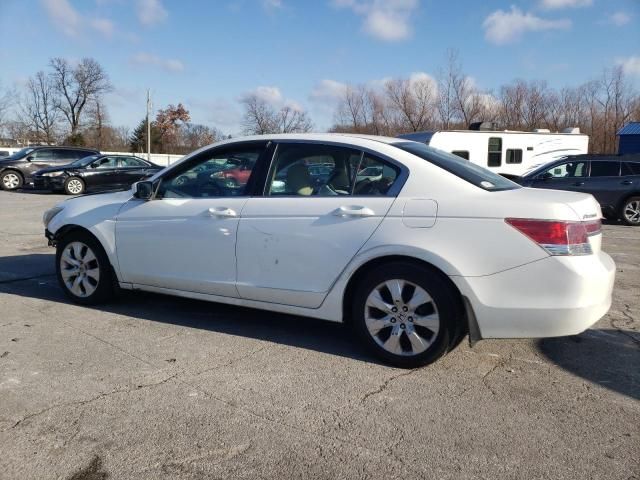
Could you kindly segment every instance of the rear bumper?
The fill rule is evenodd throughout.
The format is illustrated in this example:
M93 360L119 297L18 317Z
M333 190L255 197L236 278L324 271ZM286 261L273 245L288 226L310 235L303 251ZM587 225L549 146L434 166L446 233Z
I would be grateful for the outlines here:
M615 274L615 263L604 251L593 255L573 257L550 257L499 273L480 277L451 277L472 307L482 338L536 338L574 335L583 332L606 314L610 307Z

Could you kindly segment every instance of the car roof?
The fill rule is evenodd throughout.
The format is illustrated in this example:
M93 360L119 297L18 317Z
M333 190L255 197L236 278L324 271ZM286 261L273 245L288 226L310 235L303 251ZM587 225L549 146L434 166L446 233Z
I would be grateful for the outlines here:
M232 144L237 142L252 141L313 141L320 142L325 141L334 143L357 144L373 142L389 144L406 143L406 139L363 134L341 133L299 133L295 134L271 134L236 137L218 142L212 145L217 145Z

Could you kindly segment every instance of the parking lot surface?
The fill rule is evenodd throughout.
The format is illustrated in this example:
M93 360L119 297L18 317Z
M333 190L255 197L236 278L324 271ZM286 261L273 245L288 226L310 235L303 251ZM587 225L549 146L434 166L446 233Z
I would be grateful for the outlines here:
M65 197L49 194L0 192L0 479L316 478L559 479L640 479L640 229L612 224L604 226L604 248L618 264L612 310L591 329L576 337L543 340L483 341L471 348L465 343L436 364L417 370L399 370L378 363L355 345L342 325L248 309L142 293L127 293L112 304L90 309L68 303L54 277L54 253L43 236L42 212Z

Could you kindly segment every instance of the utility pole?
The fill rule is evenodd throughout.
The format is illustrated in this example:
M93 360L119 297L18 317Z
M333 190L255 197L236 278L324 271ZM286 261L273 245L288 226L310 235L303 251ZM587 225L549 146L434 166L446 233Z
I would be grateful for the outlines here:
M147 159L150 163L151 159L151 135L150 114L152 106L151 103L150 89L147 89L147 108L146 112L147 134Z

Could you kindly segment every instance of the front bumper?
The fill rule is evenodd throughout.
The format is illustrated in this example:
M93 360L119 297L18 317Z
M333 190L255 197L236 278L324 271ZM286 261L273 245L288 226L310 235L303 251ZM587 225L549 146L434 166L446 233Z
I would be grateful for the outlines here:
M60 177L33 177L33 188L37 190L58 190L63 188L65 177L58 176Z
M593 255L569 257L553 256L496 274L478 277L451 277L472 307L482 338L544 338L579 334L591 326L606 314L610 307L615 274L615 263L604 251Z

